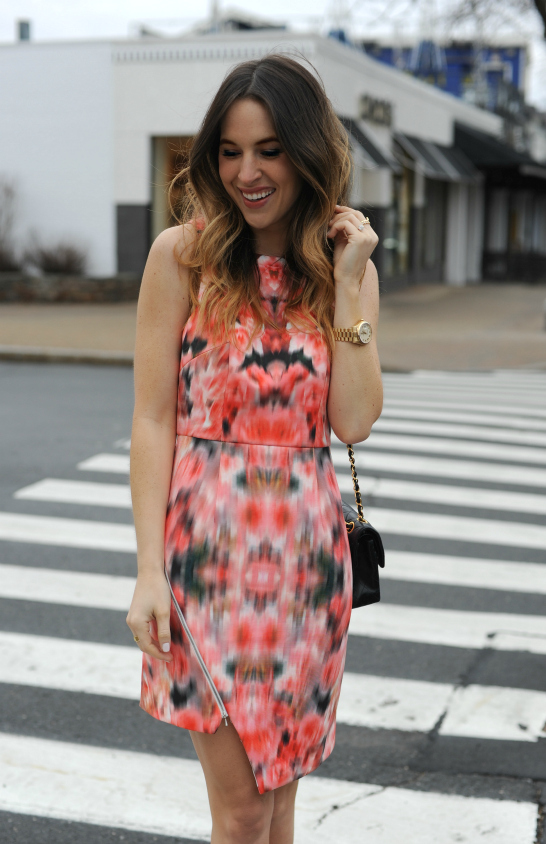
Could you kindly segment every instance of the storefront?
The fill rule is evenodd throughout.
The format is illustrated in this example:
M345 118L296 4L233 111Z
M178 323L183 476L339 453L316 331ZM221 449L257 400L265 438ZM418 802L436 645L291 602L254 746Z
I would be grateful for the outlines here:
M546 166L541 166L526 154L519 153L487 135L465 126L456 126L456 137L458 145L484 174L485 182L485 229L482 272L484 279L498 281L537 281L546 279Z
M484 181L477 168L454 145L456 124L500 137L501 120L377 61L349 46L317 35L257 30L169 39L150 38L128 41L36 43L0 46L0 67L14 82L0 91L0 172L17 182L19 197L17 232L21 242L34 230L43 241L62 239L86 244L92 275L142 271L152 239L174 221L167 206L167 184L183 163L185 149L198 129L207 106L228 70L238 62L284 51L315 66L348 133L354 158L351 204L367 212L381 239L374 255L385 289L426 280L460 284L479 280L482 258Z

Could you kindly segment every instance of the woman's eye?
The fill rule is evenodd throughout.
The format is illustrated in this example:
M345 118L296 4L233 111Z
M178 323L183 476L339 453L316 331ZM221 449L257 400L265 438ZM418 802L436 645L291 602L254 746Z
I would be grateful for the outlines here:
M270 159L279 155L281 151L280 149L271 149L269 150L262 150L262 154Z
M231 157L229 158L236 156L238 153L236 151L228 149L224 149L221 154L225 157Z

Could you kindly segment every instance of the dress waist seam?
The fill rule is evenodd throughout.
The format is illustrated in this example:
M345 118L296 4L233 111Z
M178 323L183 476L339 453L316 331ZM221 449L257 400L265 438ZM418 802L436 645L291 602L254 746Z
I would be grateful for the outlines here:
M189 437L194 439L205 440L229 444L270 447L286 449L288 448L295 449L316 449L331 448L331 442L309 444L275 443L243 441L239 440L231 440L223 438L218 438L206 436L197 433L177 431L177 438L182 437Z

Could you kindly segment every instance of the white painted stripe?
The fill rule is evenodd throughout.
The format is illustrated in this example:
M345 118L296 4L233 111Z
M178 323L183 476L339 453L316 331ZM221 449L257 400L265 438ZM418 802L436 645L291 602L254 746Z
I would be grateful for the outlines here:
M0 738L1 758L0 810L170 836L208 840L211 832L210 814L201 766L197 761L4 734ZM467 844L483 844L485 834L496 844L532 844L535 836L538 808L532 803L465 797L328 779L319 777L303 777L299 782L296 804L295 838L301 844L329 844L333 841L349 844L385 844L410 840L425 844L436 844L440 841L463 841Z
M136 552L135 530L133 526L103 522L27 515L5 512L0 512L0 540L5 540L29 543L125 552Z
M511 428L535 431L546 431L546 422L533 418L518 416L510 416L498 414L478 413L467 412L461 413L454 411L436 411L425 409L414 409L390 406L385 404L379 421L386 419L413 419L468 424L490 426L493 433L500 429L507 429Z
M546 565L481 559L387 550L387 565L381 573L382 579L386 579L536 594L546 594ZM108 575L74 572L22 566L0 565L0 597L12 599L105 609L124 612L128 610L136 582L134 578Z
M366 443L366 447L395 450L452 455L463 457L476 457L484 460L489 459L498 459L511 463L546 464L546 449L517 446L511 445L510 447L488 443L455 440L444 438L437 438L376 433L373 429L370 436Z
M402 535L493 544L501 544L519 547L546 549L546 527L530 524L377 508L367 508L367 517L380 532ZM0 513L0 539L38 544L97 549L122 552L136 552L136 538L133 526L112 523L6 513Z
M407 382L400 382L396 384L386 381L385 388L386 397L411 397L417 393L420 398L443 398L467 400L477 396L482 399L486 397L499 402L512 400L523 406L541 408L545 406L546 402L543 389L536 388L535 390L525 388L519 389L514 385L486 385L482 384L468 385L422 384L418 386Z
M546 389L546 379L543 373L531 374L518 373L517 377L494 377L457 373L439 372L435 375L420 375L417 370L410 373L384 373L383 379L385 384L390 387L402 386L406 387L410 386L417 390L424 390L432 388L455 389L466 389L513 390L523 394L527 393L532 397L539 395Z
M480 427L468 424L454 424L434 422L413 421L390 419L382 416L379 420L374 423L372 436L378 432L402 432L408 434L428 435L436 437L452 437L479 440L511 443L542 447L546 446L546 433L542 434L528 431L514 431L499 427Z
M431 730L445 711L449 711L449 720L444 722L442 732L447 735L464 735L502 740L536 741L541 736L546 714L546 693L522 689L476 686L456 691L453 685L352 673L347 672L343 680L337 716L337 722L374 729L391 729L422 732ZM0 632L0 682L136 700L140 698L141 653L137 648Z
M458 611L415 606L396 605L382 602L363 608L355 609L352 614L349 630L350 634L382 639L406 641L463 648L479 649L487 647L497 650L518 651L546 654L546 617L542 616Z
M447 505L468 507L546 515L546 495L516 493L494 490L365 477L359 481L362 494L385 498L435 503L441 502ZM16 499L50 501L82 505L115 507L131 509L130 487L127 485L45 479L14 493ZM342 475L337 479L341 493L349 493L353 490L351 478L346 475Z
M142 653L138 648L87 642L0 631L0 682L67 691L103 695L138 701L140 694Z
M359 674L345 672L342 683L337 713L337 722L372 729L386 729L407 731L426 732L431 730L445 711L454 692L454 685Z
M389 498L471 508L478 508L543 515L546 515L546 495L507 492L495 490L388 479L364 476L359 482L361 493L381 498ZM340 475L337 480L341 493L349 493L353 491L352 478L347 475Z
M19 490L13 496L18 499L66 503L82 505L131 508L131 501L130 486L123 484L110 484L47 478Z
M337 722L366 728L424 732L430 731L445 712L445 716L440 729L440 734L486 739L534 742L546 736L546 692L503 687L471 685L465 688L444 684L350 673L345 672L337 714Z
M546 410L521 406L517 403L508 404L504 403L495 404L491 402L485 403L473 400L455 401L439 397L435 399L417 398L415 392L412 392L411 397L403 397L385 396L385 406L389 408L400 407L411 407L437 409L451 409L457 412L479 412L503 414L507 416L524 416L528 418L535 418L542 419L546 418Z
M355 451L366 470L373 469L398 472L402 474L413 474L486 481L516 485L524 485L546 487L546 470L522 466L515 467L508 465L474 461L467 461L445 458L432 458L424 456L415 457L411 455L385 453L365 448L362 444L356 444ZM78 465L78 469L88 469L94 471L129 473L129 456L101 454ZM331 452L335 467L345 468L349 465L346 448L335 447L344 445L332 434L332 446ZM358 472L364 471L357 462Z
M411 552L387 550L387 564L381 572L381 578L406 581L448 585L471 588L477 588L534 594L546 594L546 564L512 562Z
M77 464L79 470L114 473L129 474L130 456L126 455L102 453L93 456Z
M380 533L431 538L443 540L453 540L512 546L520 548L534 548L546 550L546 527L532 524L490 520L457 516L367 507L365 516Z
M136 579L128 577L67 571L12 565L0 565L0 597L5 598L74 606L80 606L122 611L128 611L133 595Z
M531 369L499 369L483 371L461 370L439 370L417 369L407 373L394 373L388 372L384 374L387 379L405 377L414 380L422 380L465 379L477 381L494 379L501 381L505 380L508 381L535 380L546 379L546 375L542 372Z
M446 478L453 478L510 485L546 487L546 469L473 461L468 461L446 458L436 458L398 454L394 454L355 447L356 463L359 481L371 471L387 472ZM349 463L346 449L333 447L331 452L335 468L348 469Z
M460 688L455 691L439 731L441 735L460 736L496 740L535 741L546 738L546 693L541 692L503 687L487 687L472 685L465 688Z

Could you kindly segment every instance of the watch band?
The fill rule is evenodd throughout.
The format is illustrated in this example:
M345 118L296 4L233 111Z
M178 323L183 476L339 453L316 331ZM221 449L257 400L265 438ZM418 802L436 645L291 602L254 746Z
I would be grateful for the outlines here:
M334 336L335 340L353 342L358 339L356 335L356 331L352 328L334 328Z

